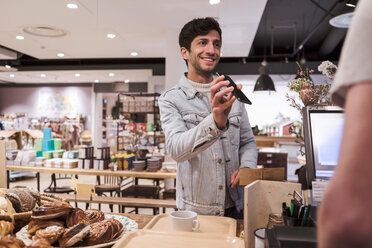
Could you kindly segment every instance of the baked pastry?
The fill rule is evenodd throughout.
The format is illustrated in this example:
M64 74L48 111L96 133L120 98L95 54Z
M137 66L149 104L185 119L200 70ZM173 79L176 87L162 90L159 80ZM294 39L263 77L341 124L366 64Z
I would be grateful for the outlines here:
M26 212L32 210L40 200L40 196L38 192L32 190L26 187L17 186L6 191L6 198L8 198L11 202L16 212Z
M66 230L62 237L59 240L59 245L63 247L68 247L72 246L78 242L82 240L89 234L90 230L90 226L82 223L80 223Z
M36 240L32 240L31 244L25 247L28 248L53 248L53 247L49 242L48 240L44 239L34 239Z
M73 210L68 216L66 220L66 223L67 227L71 227L77 224L83 223L87 225L91 224L90 223L90 219L89 218L82 209L78 208L74 208Z
M14 227L13 223L7 221L1 220L0 221L0 237L3 237L7 235L12 233L14 229Z
M0 238L0 247L3 248L21 248L25 247L25 245L23 241L16 238L16 237L8 235L9 236L1 237Z
M104 213L102 211L95 209L89 209L85 211L84 211L87 216L88 216L90 223L90 224L94 223L99 222L105 219Z
M27 233L31 236L35 234L35 232L39 230L40 229L44 229L50 226L59 226L64 228L64 221L55 219L47 220L33 219L29 222L28 227L28 231Z
M123 226L119 221L112 219L107 219L102 221L91 224L91 229L88 236L86 237L84 241L89 245L95 245L103 243L106 243L111 241L120 234L123 230Z
M5 197L0 196L0 210L2 210L6 212L8 207L8 203Z
M71 212L73 211L73 209L71 205L67 203L63 202L52 202L43 205L33 210L31 218L34 219L44 219L42 220L57 218L57 217L66 216Z
M36 231L35 236L34 235L33 239L45 239L51 244L52 244L58 240L64 233L65 229L63 227L59 226L48 226L50 227Z
M105 219L108 221L112 223L114 227L113 232L114 232L113 235L114 233L113 239L119 236L122 232L124 228L123 229L123 224L119 221L115 219Z

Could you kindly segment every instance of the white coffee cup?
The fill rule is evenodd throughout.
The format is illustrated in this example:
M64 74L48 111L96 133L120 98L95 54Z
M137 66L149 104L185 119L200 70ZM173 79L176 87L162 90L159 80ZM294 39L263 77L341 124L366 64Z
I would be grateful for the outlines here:
M171 225L173 230L178 231L194 231L198 230L200 226L200 222L197 219L197 213L192 211L183 210L181 211L175 211L170 213Z

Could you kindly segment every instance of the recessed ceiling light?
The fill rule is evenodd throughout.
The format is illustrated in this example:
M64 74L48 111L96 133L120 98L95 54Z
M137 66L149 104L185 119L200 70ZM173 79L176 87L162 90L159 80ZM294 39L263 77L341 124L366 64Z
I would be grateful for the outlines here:
M131 54L129 55L134 56L138 56L138 53L136 52L131 52Z
M68 3L66 6L71 9L77 9L78 7L78 5L73 3Z
M16 39L21 40L25 39L24 38L24 36L18 35L17 34Z
M40 77L45 78L46 76L46 74L40 74Z
M97 79L93 82L98 83L100 81Z
M75 73L75 77L80 77L80 74L79 73Z
M10 69L12 67L9 65L5 65L5 68Z
M14 74L10 74L9 77L14 78L16 76Z
M209 0L210 5L216 5L220 3L220 0Z
M114 73L110 73L108 74L110 77L114 77L116 75Z
M112 33L108 33L110 34L107 34L107 38L113 39L117 36L116 35Z
M60 57L64 57L65 56L64 53L57 53L57 56Z
M129 83L130 81L131 80L127 79L123 82L125 83Z

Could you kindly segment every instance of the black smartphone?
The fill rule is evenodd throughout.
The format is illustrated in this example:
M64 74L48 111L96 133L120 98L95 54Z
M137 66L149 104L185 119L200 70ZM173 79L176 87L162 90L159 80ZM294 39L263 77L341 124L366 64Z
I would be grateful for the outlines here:
M228 75L224 74L224 80L225 80L229 81L229 85L227 87L233 86L234 88L233 92L232 93L236 98L239 101L243 103L251 105L252 104L251 102L245 95L242 91L238 89L236 84L234 82ZM217 76L221 76L217 73L216 74Z

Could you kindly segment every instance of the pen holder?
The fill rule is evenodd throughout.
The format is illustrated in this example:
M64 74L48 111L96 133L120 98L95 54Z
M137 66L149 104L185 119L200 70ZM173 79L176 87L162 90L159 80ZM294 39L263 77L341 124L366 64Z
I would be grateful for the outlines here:
M287 226L300 226L301 224L301 219L295 218L296 217L291 217L284 215L283 217L284 225Z

